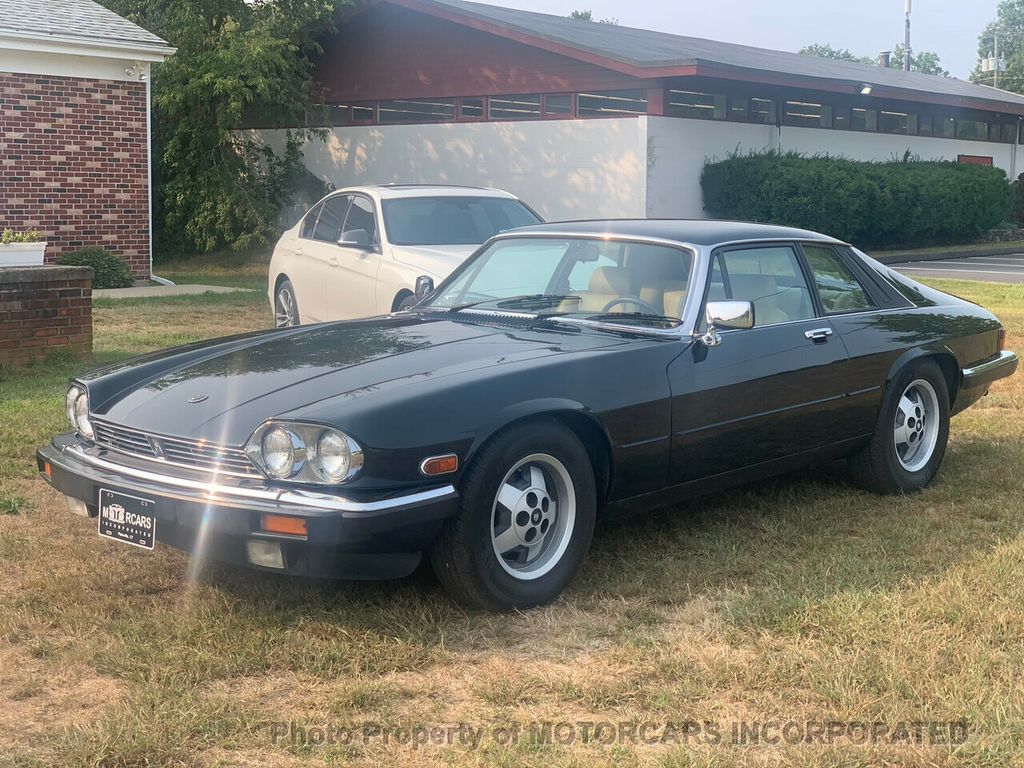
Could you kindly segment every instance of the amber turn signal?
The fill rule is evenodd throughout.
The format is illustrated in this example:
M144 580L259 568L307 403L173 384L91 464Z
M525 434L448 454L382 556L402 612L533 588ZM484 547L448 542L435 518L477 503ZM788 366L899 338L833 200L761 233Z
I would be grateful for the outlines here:
M48 478L52 478L52 467L50 462L44 462L44 473Z
M998 351L1001 352L1006 349L1006 332L1005 328L1000 328L997 334L997 343Z
M307 522L304 518L272 514L263 514L261 520L261 526L262 530L273 533L301 536L307 536Z
M454 454L426 458L420 465L420 470L423 475L430 476L440 475L455 472L458 468L458 457Z

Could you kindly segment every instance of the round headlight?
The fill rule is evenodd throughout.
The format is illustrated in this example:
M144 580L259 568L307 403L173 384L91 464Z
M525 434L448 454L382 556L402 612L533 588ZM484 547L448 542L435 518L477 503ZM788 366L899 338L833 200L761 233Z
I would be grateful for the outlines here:
M348 476L351 465L351 454L346 437L335 430L325 430L318 438L314 465L319 474L326 480L333 482L340 482Z
M71 425L77 429L77 425L75 415L75 405L76 401L83 391L80 387L73 385L67 391L65 404L67 417L71 423Z
M76 399L74 403L74 422L80 434L84 437L91 440L94 436L94 432L89 417L89 402L87 393L83 392Z
M272 428L266 432L261 441L261 454L264 465L269 473L274 477L282 479L291 477L296 471L297 449L304 447L299 437L283 427L278 426Z

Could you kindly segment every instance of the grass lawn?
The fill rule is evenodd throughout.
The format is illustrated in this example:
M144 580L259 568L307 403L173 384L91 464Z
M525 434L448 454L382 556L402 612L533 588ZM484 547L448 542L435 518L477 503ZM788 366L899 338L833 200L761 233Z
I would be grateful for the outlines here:
M583 573L557 604L527 613L498 616L468 613L454 606L425 573L400 582L331 584L276 578L209 564L191 567L184 554L160 547L151 555L97 539L94 523L67 514L61 498L35 477L33 450L64 427L62 398L66 381L82 364L59 359L21 372L0 372L0 766L292 766L309 765L512 766L953 765L1024 765L1024 493L1024 380L1018 375L954 421L945 465L933 486L917 496L882 499L853 488L841 463L599 527ZM176 343L269 325L270 316L262 293L97 304L96 358L107 360ZM731 744L733 725L789 719L800 724L833 721L897 724L906 721L967 721L969 738L957 747L901 741ZM1008 326L1010 347L1024 348L1024 286L928 281L992 307ZM468 724L485 730L476 744L411 745L400 730L377 735L376 723L388 728ZM611 745L607 728L587 742L587 726L556 730L546 744L530 737L529 723L609 723L622 730ZM308 743L325 732L307 729L368 725L349 741L340 729L329 744ZM495 728L521 724L519 740ZM294 724L283 738L271 722Z
M158 276L166 278L177 284L196 284L233 286L258 290L265 293L267 289L268 269L271 256L270 247L245 252L227 251L176 258L172 260L162 261L154 265L154 271Z

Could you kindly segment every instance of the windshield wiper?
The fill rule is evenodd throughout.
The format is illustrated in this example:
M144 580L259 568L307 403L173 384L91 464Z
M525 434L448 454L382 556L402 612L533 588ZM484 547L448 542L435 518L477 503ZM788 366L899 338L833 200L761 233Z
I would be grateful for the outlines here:
M585 319L606 322L624 321L631 322L641 321L650 322L669 323L675 326L680 325L682 321L679 318L667 316L636 312L628 313L599 313L587 315Z
M581 301L580 297L575 295L538 294L511 297L506 299L491 298L455 305L446 310L450 312L455 312L487 304L493 303L495 309L538 309L568 300Z

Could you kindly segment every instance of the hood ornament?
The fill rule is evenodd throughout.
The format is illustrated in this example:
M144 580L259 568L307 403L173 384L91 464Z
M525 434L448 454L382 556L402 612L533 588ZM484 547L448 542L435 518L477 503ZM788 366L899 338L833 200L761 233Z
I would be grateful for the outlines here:
M208 399L209 395L205 393L195 393L189 397L187 402L191 404L195 404L200 403Z

